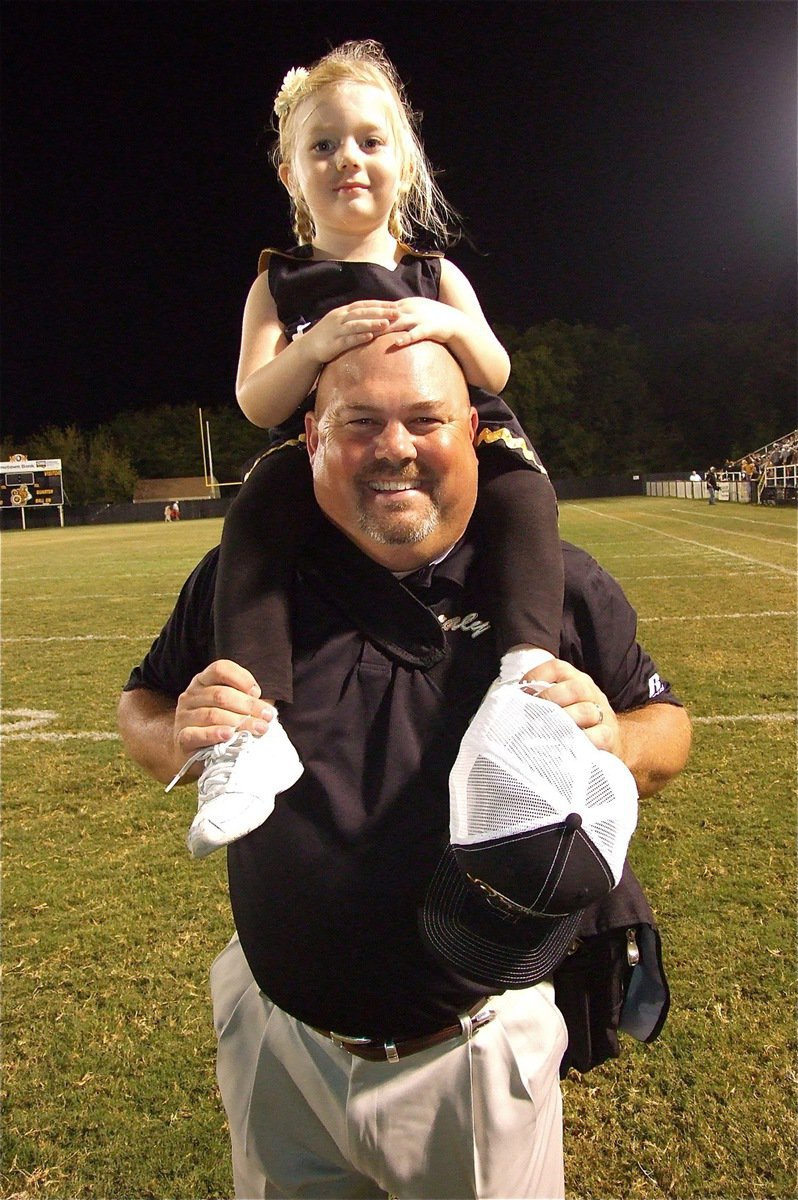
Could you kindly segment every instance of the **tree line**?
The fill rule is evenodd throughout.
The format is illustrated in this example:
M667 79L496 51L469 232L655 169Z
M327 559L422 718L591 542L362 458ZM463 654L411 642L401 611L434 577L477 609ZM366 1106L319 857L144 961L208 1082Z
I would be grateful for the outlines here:
M646 336L627 327L610 330L553 319L522 332L506 327L496 329L511 355L512 371L504 396L535 443L552 479L637 473L647 474L698 469L738 458L795 428L795 331L786 321L708 322ZM214 473L219 482L239 480L243 465L266 445L268 435L248 423L235 404L210 405L198 400L138 409L121 413L97 428L46 426L19 446L3 438L0 449L3 460L20 450L32 458L62 458L66 493L71 503L130 501L137 479L202 475L203 466L197 408L200 404L211 431Z

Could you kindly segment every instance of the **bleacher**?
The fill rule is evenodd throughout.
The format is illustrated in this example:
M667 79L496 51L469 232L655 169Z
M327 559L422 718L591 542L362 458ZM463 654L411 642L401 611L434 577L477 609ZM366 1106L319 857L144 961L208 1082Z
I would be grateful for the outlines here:
M733 483L748 482L752 495L758 504L798 504L798 428L733 462L728 462L722 470L718 472L719 479Z

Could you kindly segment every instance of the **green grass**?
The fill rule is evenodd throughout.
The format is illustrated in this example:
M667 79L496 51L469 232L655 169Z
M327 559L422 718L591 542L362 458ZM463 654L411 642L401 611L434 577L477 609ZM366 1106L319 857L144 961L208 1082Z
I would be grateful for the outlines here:
M15 532L3 535L4 644L4 1126L3 1197L211 1199L232 1194L224 1116L216 1092L207 971L231 931L223 860L190 863L182 844L194 799L189 788L169 796L128 762L114 736L117 691L158 630L189 567L220 535L219 521ZM795 513L659 499L563 503L562 534L590 550L621 582L639 613L641 637L696 719L694 748L687 771L660 796L644 802L632 855L661 922L674 1006L660 1041L647 1048L624 1038L622 1058L565 1083L566 1177L569 1197L781 1198L795 1195L794 949L795 877ZM55 714L29 729L22 709Z

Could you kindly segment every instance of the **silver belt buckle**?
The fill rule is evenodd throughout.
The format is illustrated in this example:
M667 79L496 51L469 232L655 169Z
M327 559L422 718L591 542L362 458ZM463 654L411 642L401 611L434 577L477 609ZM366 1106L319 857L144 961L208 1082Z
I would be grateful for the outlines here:
M486 1005L472 1018L473 1024L473 1028L476 1030L489 1023L496 1017L496 1010Z
M358 1037L342 1035L330 1030L330 1038L334 1045L341 1049L349 1049L349 1045L372 1045L372 1039L367 1037Z
M330 1031L330 1039L336 1047L352 1053L352 1048L359 1046L372 1046L376 1048L378 1044L373 1039L366 1037L352 1037L343 1035ZM382 1047L387 1062L395 1063L401 1060L394 1041L390 1040L383 1043Z
M465 1037L470 1040L482 1027L490 1023L496 1017L496 1010L486 1005L476 1013L473 1017L467 1016L461 1016L460 1020L462 1031Z

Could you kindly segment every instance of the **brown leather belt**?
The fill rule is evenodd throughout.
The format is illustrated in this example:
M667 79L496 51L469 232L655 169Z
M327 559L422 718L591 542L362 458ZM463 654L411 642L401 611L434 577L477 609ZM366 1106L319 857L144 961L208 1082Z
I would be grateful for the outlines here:
M333 1044L355 1056L368 1061L381 1061L396 1062L401 1059L461 1036L471 1037L481 1028L495 1018L495 1010L486 1006L488 1001L482 1000L471 1008L457 1023L425 1036L397 1041L387 1040L382 1042L371 1039L352 1037L312 1027L318 1033L331 1040Z

